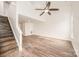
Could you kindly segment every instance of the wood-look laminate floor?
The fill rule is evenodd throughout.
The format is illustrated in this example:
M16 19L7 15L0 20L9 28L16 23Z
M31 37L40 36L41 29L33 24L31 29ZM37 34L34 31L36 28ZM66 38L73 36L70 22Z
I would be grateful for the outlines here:
M76 55L72 45L70 41L63 40L52 38L48 38L40 36L35 35L31 35L31 36L24 37L23 41L24 53L23 51L24 55L23 53L24 56L29 56L34 57L32 56L45 57L76 57Z
M31 35L29 36L23 37L23 51L22 52L18 52L18 50L17 49L13 49L13 50L8 52L4 54L5 56L14 57L19 57L17 56L24 57L76 57L76 55L72 45L70 41L63 40L52 38L48 38L40 36L35 35Z

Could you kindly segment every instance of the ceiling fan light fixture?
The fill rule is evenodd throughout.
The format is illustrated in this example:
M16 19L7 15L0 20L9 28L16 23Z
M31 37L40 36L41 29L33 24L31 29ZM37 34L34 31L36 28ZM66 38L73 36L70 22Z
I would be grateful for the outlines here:
M45 10L45 13L49 12L49 10Z

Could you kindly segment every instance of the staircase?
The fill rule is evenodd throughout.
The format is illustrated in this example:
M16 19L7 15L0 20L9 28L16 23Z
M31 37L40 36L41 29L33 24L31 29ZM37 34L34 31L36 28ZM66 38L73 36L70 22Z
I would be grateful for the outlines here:
M4 56L5 53L10 51L14 49L16 49L16 44L15 39L10 26L8 19L8 17L0 16L0 56Z

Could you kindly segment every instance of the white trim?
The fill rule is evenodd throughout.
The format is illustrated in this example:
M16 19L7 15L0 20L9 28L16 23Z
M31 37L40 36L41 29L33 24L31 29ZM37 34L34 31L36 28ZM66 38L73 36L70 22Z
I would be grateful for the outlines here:
M62 40L72 41L71 40L70 38L65 38L56 36L46 35L42 34L44 35L40 34L33 33L32 35L37 35L45 37L54 38Z
M16 40L17 46L19 46L18 42L20 42L16 39L18 39L16 35L14 30L13 25L12 25L10 20L8 16L8 19L12 30L15 38Z

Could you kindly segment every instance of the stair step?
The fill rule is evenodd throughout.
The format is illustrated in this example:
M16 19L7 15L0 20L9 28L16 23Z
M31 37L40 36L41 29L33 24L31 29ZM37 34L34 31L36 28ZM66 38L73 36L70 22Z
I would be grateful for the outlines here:
M7 27L8 28L5 27L1 27L0 25L0 32L3 31L13 31L11 29Z
M9 55L19 49L15 48L13 48L13 49L1 54L0 57L5 57L9 56Z
M12 40L16 39L12 36L8 36L10 37L6 37L0 38L0 43L3 42Z
M16 43L15 40L13 40L13 39L8 41L2 42L0 44L0 48L7 46L11 44L15 44Z
M5 30L4 32L4 30L0 30L1 31L0 34L1 35L9 34L13 34L12 31L9 31Z
M2 30L0 30L0 38L1 36L1 35L5 35L6 33L6 35L11 34L13 34L12 31Z
M12 36L11 37L15 35L11 34L6 34L4 35L0 35L0 38L4 38L8 37Z
M16 42L15 44L11 44L7 46L0 48L0 54L4 53L15 48L16 48Z
M8 18L0 18L0 22L3 23L8 23Z
M8 22L4 22L0 21L0 27L3 26L10 27L9 23Z

